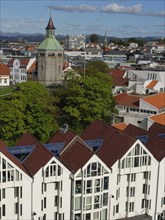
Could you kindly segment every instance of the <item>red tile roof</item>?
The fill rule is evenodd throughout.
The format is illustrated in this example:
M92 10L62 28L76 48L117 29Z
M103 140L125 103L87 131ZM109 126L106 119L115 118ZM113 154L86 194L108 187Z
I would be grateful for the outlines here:
M156 80L152 80L146 87L146 88L151 89L155 88L153 87L159 82Z
M77 135L72 131L68 129L66 132L62 132L64 131L59 130L52 136L48 142L48 143L52 143L65 142L65 146L67 146Z
M118 105L120 105L132 107L137 107L135 108L139 107L139 100L141 97L142 96L129 95L126 93L123 93L119 94L115 96L114 97L115 100Z
M120 86L127 87L128 85L128 81L130 81L126 78L114 77L112 77L112 85L116 86Z
M143 100L148 103L148 104L153 106L157 108L158 109L160 109L165 108L165 92L164 92L154 95L149 96L141 98Z
M36 67L37 62L36 61L32 63L32 64L27 71L29 73L34 72L36 70L37 66Z
M10 74L10 69L7 65L3 64L0 63L0 76L9 76Z
M123 123L116 123L118 124L113 124L112 126L122 131L127 127L127 124Z
M125 132L129 134L135 136L133 137L147 135L148 138L146 143L144 144L146 147L157 160L160 161L165 157L165 139L162 138L158 136L157 135L142 129L130 124L129 124L124 131Z
M112 77L116 77L123 78L124 74L125 76L126 71L124 70L111 70L110 74Z
M28 175L29 175L28 171L27 171L21 162L14 156L10 153L9 152L6 147L7 147L5 143L0 140L0 152L3 154L11 161L18 167Z
M69 146L68 146L61 152L60 156L60 160L68 169L74 173L78 171L78 169L82 168L94 154L90 148L78 137L74 141L74 142L69 144Z
M162 113L157 115L152 116L148 117L155 122L159 123L160 124L165 125L165 112Z
M32 176L33 176L38 172L41 167L45 166L48 162L53 156L53 154L42 145L32 134L28 133L25 133L20 139L17 144L17 146L35 145L35 149L33 151L23 162L23 164Z
M156 122L152 124L148 130L150 132L156 134L165 134L165 125L160 124Z
M101 121L97 120L87 127L82 135L82 139L84 140L95 139L100 139L100 138L104 140L102 145L96 152L97 155L110 169L114 163L119 159L123 157L125 153L129 150L131 146L135 143L136 139L129 135Z

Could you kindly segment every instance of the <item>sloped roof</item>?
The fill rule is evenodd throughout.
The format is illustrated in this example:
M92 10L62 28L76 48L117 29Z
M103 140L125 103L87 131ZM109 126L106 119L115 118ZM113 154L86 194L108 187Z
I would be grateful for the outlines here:
M165 108L165 92L164 92L154 95L149 96L141 98L143 100L149 104L157 108L158 109L160 109Z
M27 71L28 73L33 72L36 70L37 66L37 61L34 61Z
M157 160L160 161L165 157L165 139L162 138L158 136L157 135L142 129L135 126L131 124L129 124L124 131L125 132L129 134L134 136L135 137L146 135L147 136L146 143L143 144L146 146L146 147Z
M114 77L112 77L112 85L117 86L129 87L128 86L128 82L130 81L126 78Z
M74 142L69 144L64 150L64 151L61 152L60 156L60 160L68 169L74 173L84 166L88 161L94 154L90 148L78 137L74 141Z
M10 153L9 152L7 149L7 148L6 144L2 141L0 139L0 152L3 154L11 161L18 167L28 175L29 175L28 171L27 171L20 161L14 156Z
M149 118L155 122L159 123L160 124L165 125L165 112L163 112L163 113L151 116Z
M135 108L139 107L139 100L141 97L142 96L129 95L125 92L120 94L119 94L115 96L114 95L115 102L119 105L134 107L137 107Z
M47 30L51 29L55 29L53 22L52 17L50 16L46 29Z
M112 126L122 131L127 127L127 124L125 123L115 123L117 124L113 124Z
M34 176L39 170L41 167L45 166L48 162L53 156L53 154L42 145L32 134L28 133L25 133L20 139L17 144L17 146L35 145L35 149L33 151L23 162L23 164L29 172L30 174Z
M153 87L159 82L156 80L152 80L146 87L146 88L151 89L155 88Z
M154 122L150 127L148 130L150 132L156 134L165 134L165 125L160 124L156 122Z
M124 133L125 132L131 135L136 136L146 135L149 133L147 131L143 129L133 125L134 124L128 124L126 128L124 129Z
M10 74L10 69L7 65L3 64L0 63L0 76L9 76Z
M53 37L46 37L41 43L38 48L40 51L40 49L43 50L57 50L62 51L64 50L62 46L60 44L55 37L56 36L51 36Z
M123 132L118 129L103 122L98 120L96 120L91 124L87 127L82 135L82 139L84 140L95 139L99 139L99 138L103 139L103 143L101 147L96 151L96 154L110 169L114 163L119 159L123 157L125 153L129 150L131 146L135 143L136 139L133 137Z
M125 76L126 71L124 70L111 70L110 74L112 77L116 77L123 78L124 74Z
M49 140L48 143L56 143L63 142L65 143L64 147L68 145L76 136L76 134L72 131L69 129L65 132L64 132L61 130L59 130L56 132L55 133Z

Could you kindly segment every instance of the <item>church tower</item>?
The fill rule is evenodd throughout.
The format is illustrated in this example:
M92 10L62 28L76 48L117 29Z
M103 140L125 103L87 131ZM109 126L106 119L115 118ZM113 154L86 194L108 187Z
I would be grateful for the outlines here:
M51 14L49 19L48 24L45 29L46 29L46 36L44 40L41 43L38 48L38 81L43 83L47 86L58 84L62 82L63 78L63 56L64 50L62 46L60 45L55 36L55 28L52 19Z

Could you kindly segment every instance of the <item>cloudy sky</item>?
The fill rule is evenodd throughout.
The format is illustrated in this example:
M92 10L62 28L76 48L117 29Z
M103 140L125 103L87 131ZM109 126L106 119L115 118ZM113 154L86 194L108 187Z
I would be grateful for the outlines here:
M165 0L114 0L88 0L84 1L80 0L76 0L72 1L68 0L64 1L64 0L59 1L55 0L50 1L48 0L1 0L0 14L0 30L3 32L37 33L45 33L45 28L48 22L50 14L51 13L56 29L56 34L70 35L85 34L99 34L104 35L105 33L109 36L124 37L132 37L159 36L164 37L165 33Z

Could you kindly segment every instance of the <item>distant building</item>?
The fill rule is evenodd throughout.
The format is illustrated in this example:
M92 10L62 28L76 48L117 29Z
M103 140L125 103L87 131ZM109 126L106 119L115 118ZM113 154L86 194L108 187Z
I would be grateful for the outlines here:
M38 81L43 83L48 86L55 84L61 83L63 79L63 52L64 50L62 46L60 45L55 36L55 29L51 16L50 17L48 24L46 28L46 36L44 40L41 43L38 48Z
M85 49L86 40L86 36L84 35L73 35L69 36L68 34L67 39L67 50L74 50Z
M0 63L0 86L5 86L5 87L10 85L10 69L7 65L3 64Z

